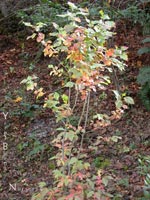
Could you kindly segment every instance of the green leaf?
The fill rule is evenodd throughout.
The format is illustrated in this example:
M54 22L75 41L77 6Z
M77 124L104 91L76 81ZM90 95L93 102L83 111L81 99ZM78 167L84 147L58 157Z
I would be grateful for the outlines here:
M31 82L27 83L27 91L35 89L33 88L36 87L36 82L35 84L32 80Z
M46 183L44 182L39 182L38 184L40 188L42 188L46 186Z
M104 15L104 11L102 10L100 10L99 13L102 18Z
M150 43L150 37L145 38L143 41L142 39L142 43Z
M63 175L60 170L57 170L57 169L53 171L55 178L58 178L63 176Z
M146 53L150 53L150 47L143 47L138 50L138 54L141 55Z
M74 82L70 82L72 81L68 82L65 84L65 88L66 87L72 88L74 86Z
M35 154L39 153L39 152L44 150L44 145L40 145L42 144L39 145L35 147L34 148L31 152L30 150L29 156L35 155Z
M132 98L128 96L124 97L124 100L127 104L132 105L134 104L134 102L133 98Z
M94 189L94 185L95 187L94 182L95 181L93 181L88 178L86 180L89 186L89 187L91 190L92 192Z
M112 136L111 139L113 142L118 142L119 139L122 139L122 137L116 136Z
M137 77L137 82L143 86L144 85L147 83L150 83L150 66L145 66L141 68Z
M32 199L30 200L38 200L36 199L40 200L43 200L46 195L49 191L49 189L47 188L42 188L42 191L36 195L32 197Z
M32 76L28 76L27 78L22 80L20 83L22 84L23 83L27 83L27 82L32 80Z
M102 114L97 114L93 116L93 119L104 120L104 115Z
M85 164L84 162L84 168L87 169L91 166L90 165L87 161Z
M47 66L49 67L47 68L53 69L55 67L51 64Z
M121 151L121 152L126 153L124 152L129 152L130 150L130 148L125 145L125 147L124 145Z
M75 157L72 157L69 162L70 165L75 163L79 160Z
M94 191L87 191L87 198L90 198L94 195Z
M60 127L55 130L59 131L63 131L66 130L62 127Z
M64 103L67 104L68 103L68 99L69 99L67 95L64 94L60 97L62 97Z
M60 96L58 92L55 92L54 95L54 99L58 100Z
M117 100L121 100L121 97L118 91L117 90L113 90L114 93Z
M108 184L109 180L114 179L110 176L106 176L102 178L102 182L106 187Z
M66 139L70 139L68 140L73 141L76 135L75 135L74 131L71 131L71 129L68 133L67 135L66 133Z
M126 61L128 60L128 57L126 53L122 53L120 56L120 58Z
M27 87L27 90L33 90L35 86L36 88L37 84L38 83L35 83L32 81L38 78L34 75L33 76L29 76L25 79L20 82L20 84L24 84L25 83Z
M33 25L29 22L23 22L24 25L28 27L33 27Z
M120 109L122 106L123 105L122 100L118 100L115 102L116 108Z
M68 2L69 7L73 10L78 9L78 8L74 3Z
M49 160L53 160L57 159L57 156L54 156L48 159Z
M72 68L68 71L72 73L72 77L75 78L79 78L83 75L81 73L78 69L74 68Z

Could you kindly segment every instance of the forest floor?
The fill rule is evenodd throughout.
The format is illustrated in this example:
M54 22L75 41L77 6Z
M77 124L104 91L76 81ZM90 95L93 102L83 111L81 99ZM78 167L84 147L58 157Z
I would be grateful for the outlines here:
M0 130L1 131L0 138L1 143L0 148L2 159L0 165L0 200L27 200L31 199L32 194L38 190L38 183L42 181L46 182L47 186L51 186L52 165L48 159L53 155L55 151L51 145L51 138L53 138L56 125L53 115L50 110L42 108L43 100L36 102L31 92L26 92L24 86L19 83L29 75L35 74L40 77L39 82L47 91L47 94L58 87L60 87L60 81L52 80L49 74L49 70L47 67L49 60L41 56L36 57L39 47L34 41L23 39L19 39L14 35L12 36L0 35L0 41L1 45L0 54ZM103 169L103 174L114 177L106 188L107 192L114 195L114 199L131 200L142 199L144 182L146 175L150 169L144 158L150 155L150 113L146 111L138 97L139 86L136 81L137 75L141 67L149 63L147 56L138 56L137 52L141 45L140 41L142 41L143 37L138 26L131 26L131 24L124 26L125 21L118 21L116 30L117 34L113 42L119 46L128 46L128 54L129 58L126 70L123 75L118 75L119 82L135 101L135 105L131 106L123 115L121 119L115 120L107 127L99 128L95 130L91 130L92 134L86 136L87 141L84 145L85 152L88 152L90 162L94 164L97 157L105 164L98 167ZM97 136L102 136L106 138L115 135L121 138L115 143L108 143L104 140L97 143L97 152L93 155L90 151L89 147L91 143L94 143ZM100 110L106 111L112 108L113 104L111 96L109 97L100 105ZM36 141L39 141L41 146L45 144L43 154L34 152ZM33 131L37 134L36 138L32 135ZM143 164L140 165L139 158L142 159ZM35 56L38 61L34 64ZM91 108L95 109L91 101ZM145 165L145 173L143 170Z

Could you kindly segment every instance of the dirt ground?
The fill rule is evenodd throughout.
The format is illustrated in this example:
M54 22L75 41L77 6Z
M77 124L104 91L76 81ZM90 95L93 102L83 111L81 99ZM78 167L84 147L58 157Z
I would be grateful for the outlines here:
M59 87L59 82L55 84L48 74L47 65L49 61L42 56L39 56L38 64L31 63L35 58L38 47L34 41L20 40L14 35L12 36L0 35L0 125L0 142L1 140L0 150L2 157L0 167L0 191L0 200L29 200L32 194L38 190L37 183L44 180L48 186L51 185L51 170L49 166L48 158L53 154L53 149L50 142L56 126L53 116L50 110L42 110L42 101L38 103L37 107L31 93L26 94L25 88L20 83L25 77L34 73L40 76L40 84L47 89L47 93L52 91L52 89ZM116 28L117 34L113 42L119 46L128 46L128 54L129 58L126 70L123 75L118 75L118 79L135 101L135 105L131 106L124 114L122 118L113 122L110 126L90 131L94 134L89 137L88 142L84 145L85 151L89 152L89 146L99 134L108 137L114 135L120 136L121 140L116 143L107 144L103 141L98 144L98 149L95 155L89 158L92 163L96 156L106 158L110 161L104 170L104 174L113 176L113 178L107 187L107 191L116 196L116 199L129 200L141 199L143 192L143 188L145 175L140 174L138 158L150 155L150 114L143 106L138 96L139 87L136 82L136 78L139 70L142 66L149 63L149 59L145 56L138 56L137 51L141 46L140 41L144 38L141 34L138 26L131 28L130 25L124 26L125 21L118 21ZM33 147L25 148L29 141L34 141L28 137L33 130L40 130L42 143L46 143L47 147L42 155L36 155L33 160L28 159L28 154ZM108 101L101 106L101 110L107 110L112 107L112 102L108 96ZM22 150L18 151L19 143L23 143L25 151ZM16 99L19 96L23 97L23 104ZM17 185L17 190L9 186L15 186Z

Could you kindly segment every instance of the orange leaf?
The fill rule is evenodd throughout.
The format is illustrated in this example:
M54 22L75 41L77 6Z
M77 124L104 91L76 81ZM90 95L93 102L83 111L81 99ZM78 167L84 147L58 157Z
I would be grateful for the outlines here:
M109 60L104 60L104 64L107 66L109 66L113 63Z
M68 117L72 115L72 110L70 109L65 109L67 110L63 110L62 109L61 114L63 117Z
M44 50L44 56L48 56L51 57L52 56L54 52L51 47L50 45L47 45L45 49Z
M141 67L142 66L142 62L141 61L137 61L137 67Z
M114 52L114 49L110 49L106 51L106 56L110 57L113 56Z
M67 58L70 58L75 61L79 61L83 60L83 56L78 49L77 51L73 51L69 54Z

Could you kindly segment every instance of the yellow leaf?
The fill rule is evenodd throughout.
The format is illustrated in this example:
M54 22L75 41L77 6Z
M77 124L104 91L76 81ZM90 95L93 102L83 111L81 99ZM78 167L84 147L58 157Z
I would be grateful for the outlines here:
M43 92L43 88L39 88L41 89L35 91L34 94L38 96L36 97L37 99L41 97L46 93Z
M45 94L44 92L40 91L37 96L37 99L41 97Z
M13 101L16 103L20 103L18 102L22 101L22 97L18 97Z

